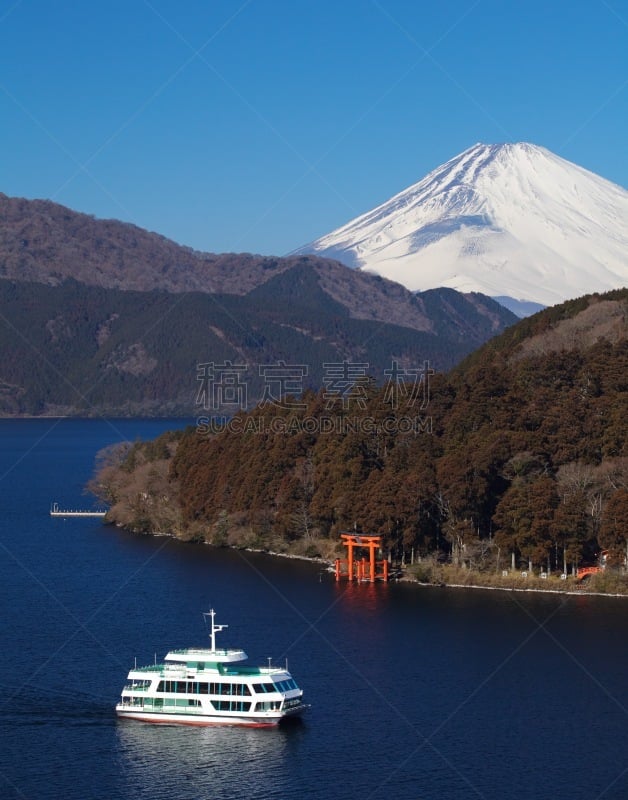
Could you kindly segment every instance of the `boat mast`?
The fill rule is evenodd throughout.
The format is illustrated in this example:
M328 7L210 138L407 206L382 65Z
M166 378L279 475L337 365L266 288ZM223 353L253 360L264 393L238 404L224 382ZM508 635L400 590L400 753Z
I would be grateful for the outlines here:
M216 645L215 638L217 633L228 627L228 625L224 624L215 624L215 612L212 607L209 612L205 612L204 616L211 616L211 631L210 635L211 647L211 651L214 652L216 651Z

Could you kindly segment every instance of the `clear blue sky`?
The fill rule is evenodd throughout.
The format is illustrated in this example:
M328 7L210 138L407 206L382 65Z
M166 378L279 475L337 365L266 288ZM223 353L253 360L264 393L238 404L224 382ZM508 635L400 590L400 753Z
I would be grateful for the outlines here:
M283 254L326 233L385 200L476 142L530 141L628 188L628 0L443 0L113 0L0 0L0 191L12 196L52 199L79 211L129 221L201 250Z

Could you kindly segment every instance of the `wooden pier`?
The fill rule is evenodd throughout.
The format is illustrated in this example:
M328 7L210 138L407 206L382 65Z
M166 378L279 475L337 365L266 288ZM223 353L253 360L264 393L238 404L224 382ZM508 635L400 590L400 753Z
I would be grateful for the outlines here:
M83 510L68 510L60 509L58 503L54 502L51 506L50 513L50 517L96 517L103 518L107 512L102 510L95 511Z

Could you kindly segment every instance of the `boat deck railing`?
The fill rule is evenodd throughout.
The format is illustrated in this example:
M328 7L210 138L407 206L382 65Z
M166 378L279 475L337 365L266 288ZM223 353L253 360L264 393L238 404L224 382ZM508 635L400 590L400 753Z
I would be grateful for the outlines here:
M198 674L206 673L215 673L217 669L218 674L226 676L243 676L276 675L281 673L285 673L285 669L281 667L233 666L229 664L224 664L220 663L216 666L212 665L209 669L194 667L194 671ZM149 665L133 668L133 672L162 673L170 675L174 677L179 676L184 677L189 674L189 669L186 665L175 663L163 663L161 664Z
M132 671L143 672L156 672L161 670L165 666L162 664L158 665L151 665L145 666L137 667Z
M128 702L123 700L117 704L116 708L121 710L155 712L156 713L194 715L214 716L217 712L203 708L202 706L176 706L172 704L165 704L162 706L154 706L150 704ZM243 711L219 712L219 716L225 718L242 716L269 717L277 717L281 709L261 709L252 713Z
M231 676L246 675L254 676L255 675L271 675L285 672L284 668L276 667L236 666L223 665L219 665L219 671L221 675Z
M185 648L172 650L169 652L177 655L182 655L202 657L206 660L211 660L212 655L226 656L241 653L241 649L219 649L213 650L206 648Z
M137 703L122 701L117 704L117 708L128 710L147 711L162 713L175 713L188 715L199 714L206 714L209 712L201 706L190 706L184 705L176 706L173 704L165 704L161 706L155 706L151 704Z

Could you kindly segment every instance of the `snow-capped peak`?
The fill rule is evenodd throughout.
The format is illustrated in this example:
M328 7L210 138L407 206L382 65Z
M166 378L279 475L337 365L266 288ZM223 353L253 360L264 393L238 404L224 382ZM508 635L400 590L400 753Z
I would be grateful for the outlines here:
M524 143L488 145L476 144L384 203L300 250L339 259L350 265L380 274L415 291L444 286L463 291L479 291L491 296L504 296L549 305L593 291L603 291L628 285L628 191L536 145Z

